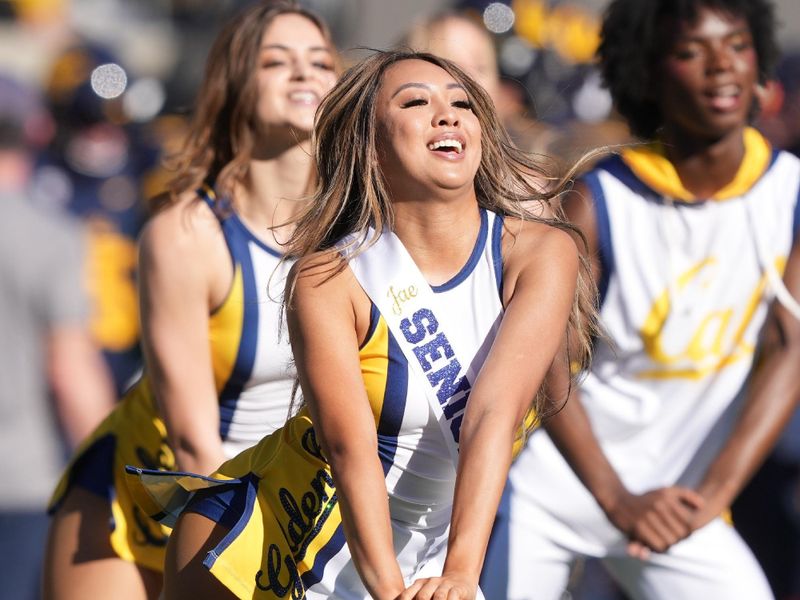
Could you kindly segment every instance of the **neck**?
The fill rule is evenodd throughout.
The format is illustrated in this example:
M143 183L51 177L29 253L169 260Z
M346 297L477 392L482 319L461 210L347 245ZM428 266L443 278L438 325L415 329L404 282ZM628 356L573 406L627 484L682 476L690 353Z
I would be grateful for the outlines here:
M250 161L247 178L234 192L237 213L253 232L270 245L285 243L295 227L291 222L299 215L304 205L303 201L309 193L308 187L312 164L309 144L305 142L285 147L280 151L260 152Z
M667 156L674 166L685 188L698 198L707 198L724 187L734 179L744 158L743 126L717 139L705 140L676 129L665 129L663 137Z
M468 195L461 194L459 198L427 198L421 201L408 201L394 202L395 222L395 233L402 242L428 281L433 285L439 285L448 281L465 265L472 251L480 229L480 214L474 190Z

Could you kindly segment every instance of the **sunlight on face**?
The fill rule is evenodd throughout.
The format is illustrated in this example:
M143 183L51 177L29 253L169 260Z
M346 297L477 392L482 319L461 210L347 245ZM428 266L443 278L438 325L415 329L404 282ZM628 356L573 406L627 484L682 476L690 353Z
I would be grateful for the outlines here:
M414 59L399 61L386 70L376 102L377 140L382 171L395 195L416 194L423 190L430 192L446 190L473 190L475 176L481 161L481 134L480 123L471 108L470 100L464 87L443 69L427 61Z

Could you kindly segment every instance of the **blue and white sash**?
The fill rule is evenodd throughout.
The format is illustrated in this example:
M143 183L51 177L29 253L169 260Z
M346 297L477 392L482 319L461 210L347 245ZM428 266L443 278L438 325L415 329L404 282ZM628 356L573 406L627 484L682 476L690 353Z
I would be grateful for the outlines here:
M441 428L454 463L458 462L459 433L474 376L470 367L474 353L468 350L470 346L463 338L459 325L431 288L404 246L394 233L385 230L376 242L366 250L349 258L349 266L362 287L381 313L412 369L426 385L420 386L425 389L427 400ZM364 239L371 239L375 232L371 229ZM342 249L348 255L349 246Z

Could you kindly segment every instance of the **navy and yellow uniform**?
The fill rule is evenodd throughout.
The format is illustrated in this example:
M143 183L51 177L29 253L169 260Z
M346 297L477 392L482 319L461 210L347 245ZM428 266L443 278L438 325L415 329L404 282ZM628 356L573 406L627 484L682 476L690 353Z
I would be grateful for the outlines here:
M278 431L222 466L211 479L182 474L145 473L131 468L129 483L138 504L150 515L172 524L182 510L197 512L227 527L231 531L205 559L206 568L239 598L331 598L360 599L369 597L356 571L344 537L335 484L330 469L318 445L308 412L304 409ZM376 425L379 457L384 470L395 552L405 580L441 573L446 547L455 483L455 469L446 438L425 397L425 383L410 366L383 316L373 304L369 333L359 352L361 372ZM502 315L502 259L501 254L502 218L483 210L481 230L469 261L451 281L431 288L456 315L465 332L463 356L477 371L487 355ZM442 356L433 361L432 369L446 368L448 359Z
M217 213L234 266L233 282L226 298L210 317L208 336L220 413L220 432L226 457L234 456L283 424L288 414L294 377L287 334L281 332L281 304L283 285L291 264L252 234L230 207L223 206ZM163 569L163 554L169 530L146 517L132 502L123 479L124 465L135 465L151 469L175 469L174 455L167 442L166 428L158 413L152 388L146 373L126 394L115 409L79 449L57 487L50 504L51 512L56 509L71 485L77 485L108 498L112 512L111 545L120 557L159 571ZM215 204L213 191L205 188L200 195L213 209Z

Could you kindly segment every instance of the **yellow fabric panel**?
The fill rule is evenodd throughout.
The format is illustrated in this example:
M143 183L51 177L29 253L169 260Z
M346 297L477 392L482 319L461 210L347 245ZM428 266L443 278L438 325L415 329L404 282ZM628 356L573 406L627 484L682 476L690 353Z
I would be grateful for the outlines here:
M383 407L388 371L389 329L381 315L374 331L359 352L362 375L377 427Z
M156 412L151 390L147 379L143 378L125 396L113 411L75 453L70 464L62 477L50 502L51 508L59 504L69 489L72 470L79 459L100 440L110 435L116 440L113 461L113 472L107 475L113 478L115 494L111 504L111 509L115 524L114 529L109 531L111 545L119 557L157 571L163 571L166 544L170 529L148 518L144 511L135 505L124 479L124 467L129 464L151 469L176 470L174 456L166 441L166 428Z
M284 428L265 438L257 445L224 464L214 477L237 478L254 472L258 477L258 499L239 534L211 567L211 573L239 598L273 599L286 597L278 588L283 587L291 589L295 582L314 565L318 552L327 545L342 522L329 467L322 457L307 413L302 412L287 422ZM280 582L279 586L270 585L270 575Z
M651 188L665 195L681 201L690 202L699 200L684 187L673 165L666 156L662 142L654 142L649 144L624 149L621 154L622 159L640 180ZM749 191L768 168L771 160L771 147L765 138L756 130L748 127L744 131L744 140L745 153L744 158L733 180L715 194L711 199L724 200L740 196Z
M214 376L217 394L221 393L233 370L237 356L242 332L244 316L244 290L242 269L240 265L236 265L233 281L228 295L223 303L209 318L209 338Z

